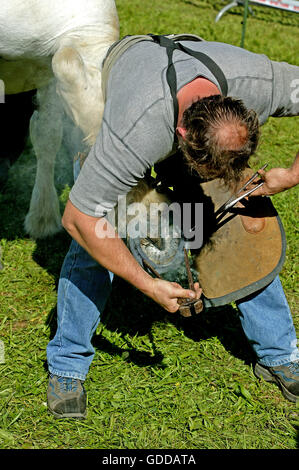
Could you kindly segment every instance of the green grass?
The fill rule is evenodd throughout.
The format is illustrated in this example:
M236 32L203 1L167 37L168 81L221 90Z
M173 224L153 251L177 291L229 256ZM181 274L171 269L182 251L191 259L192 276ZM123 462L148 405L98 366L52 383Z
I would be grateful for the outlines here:
M6 193L0 196L0 236L5 268L0 275L0 338L4 341L6 363L0 366L0 449L285 449L298 449L298 407L284 399L276 386L255 380L252 367L254 358L241 329L236 309L232 306L210 310L192 320L168 314L120 279L115 279L113 292L94 340L96 354L86 384L89 400L88 418L84 421L57 421L47 413L46 402L47 375L46 362L46 346L55 329L55 315L59 270L71 239L64 233L48 240L34 242L23 233L23 220L27 211L34 178L35 162L30 142L11 173ZM240 45L241 35L242 10L238 7L222 18L218 24L214 23L215 15L226 2L190 0L140 2L136 0L117 0L122 34L182 32L196 33L208 39ZM298 64L298 15L254 6L255 16L248 18L245 45L250 50L267 54L275 60L284 60ZM286 231L288 243L286 260L281 277L293 314L295 326L299 331L298 292L298 188L273 197ZM298 118L271 119L264 127L261 145L253 166L268 162L270 166L289 166L298 150ZM57 165L57 183L63 208L70 183L70 164L62 149Z

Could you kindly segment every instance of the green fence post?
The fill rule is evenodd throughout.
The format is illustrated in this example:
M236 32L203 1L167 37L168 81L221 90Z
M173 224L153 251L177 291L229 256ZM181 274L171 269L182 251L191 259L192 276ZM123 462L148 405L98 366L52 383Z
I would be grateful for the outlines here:
M248 14L248 10L249 0L245 0L244 5L243 23L242 28L241 46L243 49L244 45L245 38L246 26L247 18Z

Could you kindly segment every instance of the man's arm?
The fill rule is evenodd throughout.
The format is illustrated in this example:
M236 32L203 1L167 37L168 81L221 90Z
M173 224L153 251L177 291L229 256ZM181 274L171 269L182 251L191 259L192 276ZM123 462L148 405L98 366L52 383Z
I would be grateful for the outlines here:
M154 279L142 269L122 240L118 236L106 219L102 218L95 218L82 213L69 200L66 206L62 221L63 226L74 239L100 264L107 269L130 283L146 295L154 300L169 312L176 312L179 307L177 300L180 298L199 298L201 294L198 283L195 283L196 293L187 289L183 289L179 284L159 279Z
M298 98L299 86L299 66L281 62L271 61L271 65L273 73L273 85L272 100L270 116L277 118L285 116L299 116L299 102ZM290 168L274 168L266 172L262 171L259 172L264 182L263 186L254 192L251 196L256 196L265 195L270 196L296 186L299 182L299 153L298 153L293 164Z
M252 196L270 196L275 194L286 190L291 188L295 186L299 183L299 151L293 164L289 169L281 168L273 168L266 172L264 170L260 170L259 173L261 177L264 182L263 186L252 193Z

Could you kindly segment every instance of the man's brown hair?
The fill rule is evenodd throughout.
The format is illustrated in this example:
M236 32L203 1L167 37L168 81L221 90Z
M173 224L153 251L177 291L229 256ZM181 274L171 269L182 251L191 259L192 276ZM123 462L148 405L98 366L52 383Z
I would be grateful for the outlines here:
M221 178L227 184L238 181L241 173L248 165L249 158L256 150L259 138L259 126L258 117L255 111L247 109L241 100L234 99L230 97L224 97L220 95L213 95L199 100L191 105L183 114L183 126L186 130L186 136L179 136L179 145L181 149L189 167L194 170L204 179ZM231 144L232 140L224 136L227 132L233 134L235 144Z

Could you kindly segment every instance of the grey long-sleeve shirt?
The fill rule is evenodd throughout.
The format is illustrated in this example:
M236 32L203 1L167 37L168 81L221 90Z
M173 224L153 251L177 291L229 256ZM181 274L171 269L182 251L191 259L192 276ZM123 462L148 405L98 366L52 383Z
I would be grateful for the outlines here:
M173 104L166 76L168 61L165 49L154 43L146 41L133 45L115 63L110 73L107 88L107 98L101 128L95 144L91 150L70 193L70 201L82 212L93 217L101 217L117 205L119 196L124 196L137 184L151 166L165 158L172 152L175 133ZM228 83L228 95L242 100L247 107L257 112L261 125L265 123L269 116L284 116L299 115L299 95L296 91L299 87L299 67L282 62L274 62L264 55L252 53L243 49L223 43L205 41L201 42L181 42L191 49L201 51L210 56L223 71ZM185 85L199 76L209 79L218 86L217 81L210 71L198 60L180 51L174 51L173 60L177 76L177 91Z

